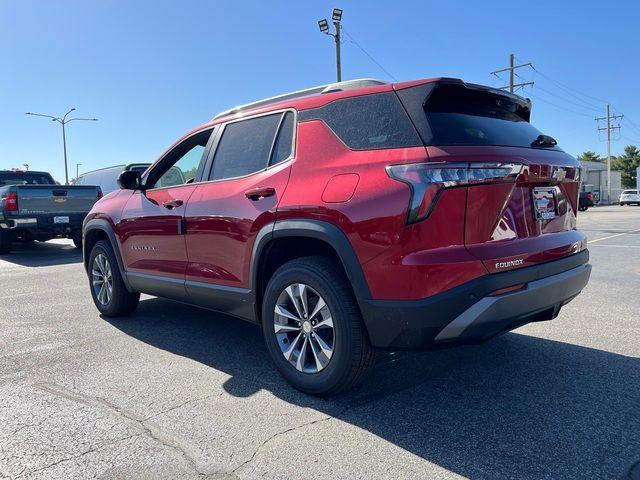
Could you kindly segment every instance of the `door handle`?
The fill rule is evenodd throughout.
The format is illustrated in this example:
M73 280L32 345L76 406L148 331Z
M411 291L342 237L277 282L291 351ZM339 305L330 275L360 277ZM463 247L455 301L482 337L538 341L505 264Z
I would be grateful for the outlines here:
M245 196L252 201L256 201L266 197L274 196L276 192L275 188L269 187L258 187L253 189L248 190L245 192Z
M181 200L169 200L171 201L164 202L163 205L166 208L170 210L179 207L183 205L183 201Z

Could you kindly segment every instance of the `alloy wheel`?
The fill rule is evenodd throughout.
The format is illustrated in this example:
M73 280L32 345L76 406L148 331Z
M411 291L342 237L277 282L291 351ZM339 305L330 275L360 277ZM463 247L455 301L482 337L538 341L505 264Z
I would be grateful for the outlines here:
M97 300L103 305L108 305L112 297L113 281L111 266L106 256L100 253L95 256L92 267L92 286Z
M335 346L335 330L331 313L326 303L319 293L311 287L302 283L289 284L279 295L274 311L274 330L281 350L286 360L300 372L313 374L322 371L329 363L333 355Z

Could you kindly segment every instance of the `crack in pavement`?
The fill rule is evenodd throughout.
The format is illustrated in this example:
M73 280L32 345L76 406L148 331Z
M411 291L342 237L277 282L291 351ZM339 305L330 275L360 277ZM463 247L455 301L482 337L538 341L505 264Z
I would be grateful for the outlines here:
M47 393L91 407L107 410L112 414L130 421L142 428L144 434L160 444L164 447L169 448L178 453L199 476L207 476L205 472L200 471L195 461L173 436L165 432L156 425L148 421L148 418L141 418L131 413L126 411L102 398L89 396L81 393L72 391L56 384L45 382L33 383L34 387Z
M238 470L252 462L260 450L268 443L274 439L280 436L285 434L299 429L335 418L337 418L333 416L329 415L326 417L309 422L277 432L269 437L265 440L255 449L250 458L243 462L238 466L231 471L232 474L235 474Z
M42 467L26 472L25 473L26 467L16 476L12 478L17 479L34 474L34 473L46 470L66 462L71 461L97 451L99 451L111 445L142 435L144 433L137 433L123 438L121 438L102 444L98 446L92 447L85 451L79 454L64 458L52 463Z

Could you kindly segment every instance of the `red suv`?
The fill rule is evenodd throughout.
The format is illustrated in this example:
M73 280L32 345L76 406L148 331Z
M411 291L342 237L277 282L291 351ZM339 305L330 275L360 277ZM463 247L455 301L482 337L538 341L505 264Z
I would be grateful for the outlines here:
M128 170L119 176L120 189L99 200L84 222L84 260L95 305L106 316L124 316L135 310L141 292L185 302L229 314L261 325L268 352L279 371L295 387L310 394L329 395L344 391L360 381L373 363L376 349L425 349L479 342L529 322L553 319L587 284L590 273L585 235L576 230L580 175L579 163L529 123L531 101L502 91L446 77L394 84L370 80L349 81L280 96L229 110L184 136L143 173Z

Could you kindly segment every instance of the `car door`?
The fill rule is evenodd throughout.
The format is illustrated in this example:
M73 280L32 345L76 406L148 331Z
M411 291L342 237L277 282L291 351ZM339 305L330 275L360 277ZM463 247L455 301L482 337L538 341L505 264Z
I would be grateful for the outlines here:
M166 154L148 171L144 178L145 190L133 193L127 202L118 227L122 255L128 278L134 288L146 293L183 300L187 298L184 286L185 272L187 265L187 258L185 240L184 215L187 202L198 186L194 181L204 165L208 142L212 135L212 128L191 135L179 143Z
M199 185L189 200L186 211L186 243L189 262L186 273L186 288L193 302L223 311L245 317L248 310L252 309L245 296L249 293L249 268L252 250L256 235L262 227L275 219L277 207L288 181L291 161L294 157L295 122L295 111L288 110L256 116L228 123L220 131L207 164L207 180Z

